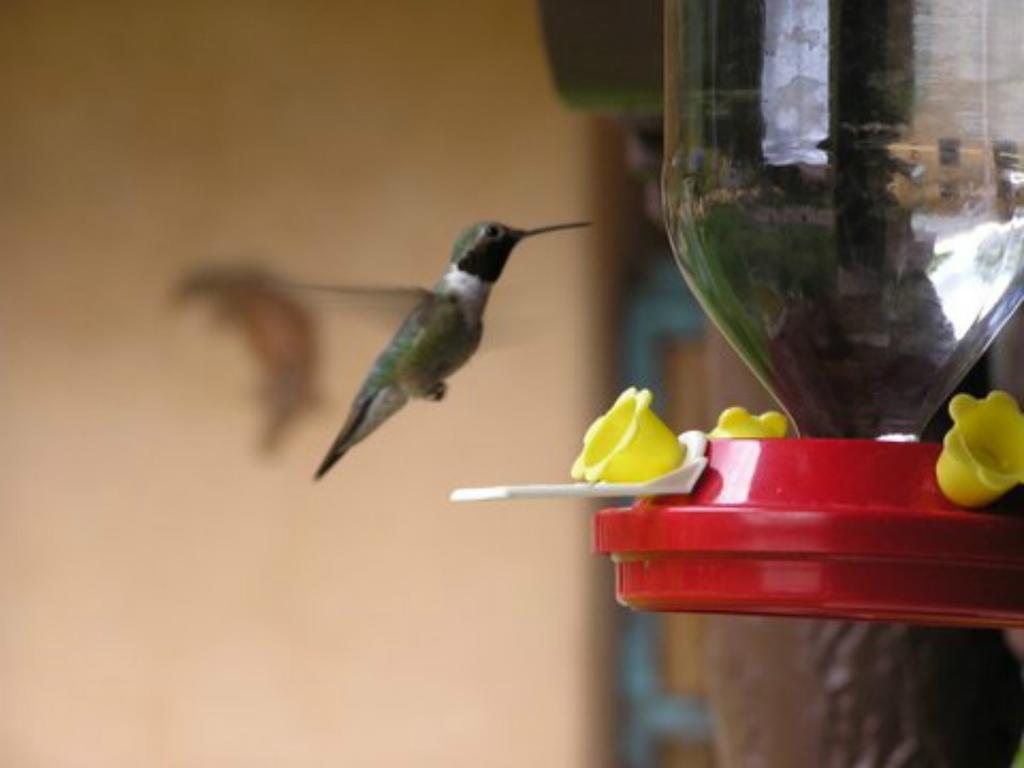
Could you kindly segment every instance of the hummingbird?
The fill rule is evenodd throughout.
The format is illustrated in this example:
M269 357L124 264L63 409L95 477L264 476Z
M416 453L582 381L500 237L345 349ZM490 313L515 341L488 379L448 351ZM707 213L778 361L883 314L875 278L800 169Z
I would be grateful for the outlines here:
M364 439L413 398L438 402L446 396L448 377L468 362L479 347L483 331L483 316L492 288L501 276L513 249L522 239L545 233L586 226L589 222L564 223L527 230L517 229L495 221L474 223L462 231L455 241L446 270L432 289L415 289L416 302L388 344L379 355L355 397L347 419L315 474L315 479L320 479L356 444Z

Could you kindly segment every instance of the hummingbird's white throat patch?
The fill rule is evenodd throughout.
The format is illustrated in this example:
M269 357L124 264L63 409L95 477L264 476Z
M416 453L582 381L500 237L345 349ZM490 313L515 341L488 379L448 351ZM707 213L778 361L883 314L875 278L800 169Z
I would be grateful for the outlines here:
M457 296L467 320L472 323L478 322L488 299L491 288L491 284L470 273L464 271L452 264L442 278L443 291Z

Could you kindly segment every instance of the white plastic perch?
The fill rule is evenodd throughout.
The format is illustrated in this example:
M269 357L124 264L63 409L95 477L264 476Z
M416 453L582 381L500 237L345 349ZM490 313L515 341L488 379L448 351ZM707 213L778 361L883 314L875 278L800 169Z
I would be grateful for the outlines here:
M679 435L678 439L686 450L684 462L679 468L658 478L642 483L599 483L537 484L467 488L455 489L450 496L450 500L458 502L485 501L538 498L555 498L578 497L588 498L644 496L691 493L707 464L706 452L707 436L701 431L689 431Z

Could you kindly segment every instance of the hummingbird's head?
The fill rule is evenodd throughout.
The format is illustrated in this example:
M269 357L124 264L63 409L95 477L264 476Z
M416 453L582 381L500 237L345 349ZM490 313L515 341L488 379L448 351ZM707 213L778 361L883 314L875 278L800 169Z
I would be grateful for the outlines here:
M500 277L512 250L519 241L527 237L556 230L587 226L589 222L580 222L556 225L529 230L516 229L495 221L485 221L476 223L462 231L456 241L452 251L451 263L459 270L475 277L487 283L494 283Z

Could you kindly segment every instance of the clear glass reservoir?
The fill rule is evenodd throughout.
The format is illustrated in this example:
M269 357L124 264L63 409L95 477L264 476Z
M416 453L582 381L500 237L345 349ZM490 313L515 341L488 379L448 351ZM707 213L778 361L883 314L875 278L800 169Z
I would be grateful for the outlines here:
M914 438L1021 301L1024 272L1024 13L1016 0L666 0L666 152L663 178L666 224L682 272L704 307L760 379L783 404L804 436Z

